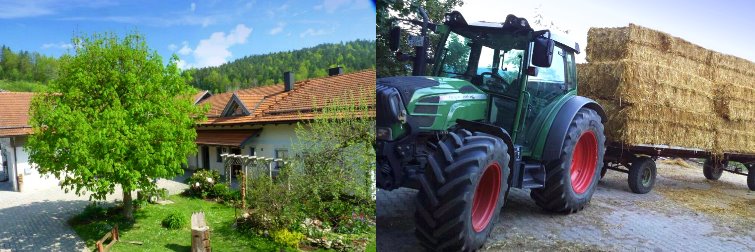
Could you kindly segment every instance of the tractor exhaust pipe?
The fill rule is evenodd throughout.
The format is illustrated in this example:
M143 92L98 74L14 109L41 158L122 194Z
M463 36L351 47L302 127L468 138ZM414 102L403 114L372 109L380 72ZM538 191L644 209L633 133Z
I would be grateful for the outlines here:
M421 36L423 41L422 46L415 47L414 68L413 66L412 76L422 76L426 75L427 49L429 42L427 38L427 32L429 20L428 16L424 8L420 6L419 8L419 13L422 17L423 21L422 22Z

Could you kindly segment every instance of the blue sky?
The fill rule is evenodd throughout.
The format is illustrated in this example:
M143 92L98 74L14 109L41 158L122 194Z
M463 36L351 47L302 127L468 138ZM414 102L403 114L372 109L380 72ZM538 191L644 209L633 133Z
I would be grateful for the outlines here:
M0 0L0 43L9 46L14 50L36 51L48 55L59 56L69 51L72 35L111 32L123 34L136 30L145 35L150 48L157 51L166 60L174 53L179 56L183 67L194 67L215 66L245 56L310 47L323 43L375 38L375 10L371 0L329 0L251 1L158 1L74 0L70 1L54 0Z
M503 0L496 1L466 0L464 5L459 9L468 21L503 21L508 13L527 18L531 21L537 11L547 23L553 22L556 27L569 31L569 36L576 40L584 48L589 27L613 27L626 26L631 23L663 31L709 49L737 56L755 62L755 56L753 28L755 24L755 1L732 0L726 1L704 0L672 0L660 1L646 0L620 1L602 0L562 1L552 0L515 1ZM579 60L584 61L585 52L578 56Z

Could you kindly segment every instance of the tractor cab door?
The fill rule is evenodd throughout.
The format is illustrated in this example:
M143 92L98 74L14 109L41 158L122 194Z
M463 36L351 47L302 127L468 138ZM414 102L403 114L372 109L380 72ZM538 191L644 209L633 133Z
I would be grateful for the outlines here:
M533 145L542 127L544 126L547 116L557 105L557 101L564 97L571 90L576 89L576 81L574 59L574 54L556 45L554 48L552 64L549 68L539 68L537 76L528 76L524 96L524 103L521 120L520 130L515 139L515 143L522 145L526 150Z

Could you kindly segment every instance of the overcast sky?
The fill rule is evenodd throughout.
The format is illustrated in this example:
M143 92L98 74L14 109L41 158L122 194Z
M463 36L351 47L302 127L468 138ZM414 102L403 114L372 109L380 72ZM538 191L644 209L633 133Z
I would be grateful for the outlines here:
M542 0L520 1L498 0L494 1L476 0L465 0L463 6L458 9L468 21L503 21L508 13L531 19L534 15L534 10L539 7L540 12L546 20L551 21L557 26L570 31L569 36L578 42L583 49L586 45L588 27L612 27L627 26L630 22L639 25L666 32L709 49L737 56L755 62L755 44L753 32L755 25L755 1L749 1L678 0L664 1L639 0L627 1L602 1L596 0L574 1L546 1ZM582 54L577 56L583 63L585 55L584 49Z
M9 46L14 50L36 51L47 55L60 56L71 48L71 39L74 34L89 34L93 32L113 32L122 34L136 30L145 35L149 46L160 54L166 60L174 53L179 56L184 67L192 66L196 67L215 66L244 56L310 47L322 43L348 41L359 39L375 40L375 10L371 0L291 0L271 1L253 0L159 1L137 0L0 0L0 43Z

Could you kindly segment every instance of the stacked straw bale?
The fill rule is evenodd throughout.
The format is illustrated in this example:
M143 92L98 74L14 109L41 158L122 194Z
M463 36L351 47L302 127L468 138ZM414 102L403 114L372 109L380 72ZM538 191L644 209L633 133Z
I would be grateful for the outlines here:
M605 109L609 118L606 124L606 133L609 140L631 145L644 144L663 145L710 150L716 153L755 153L755 81L755 64L749 61L709 50L665 33L631 24L627 27L613 28L591 28L588 33L587 59L590 63L577 65L580 94L597 100Z

